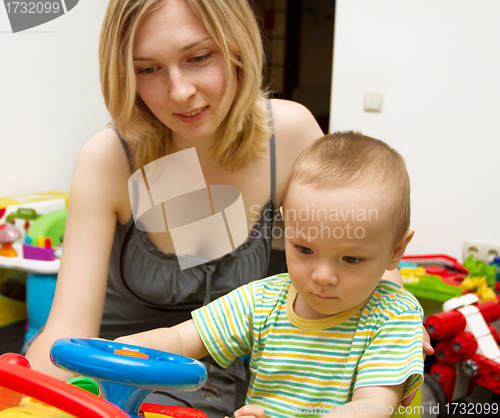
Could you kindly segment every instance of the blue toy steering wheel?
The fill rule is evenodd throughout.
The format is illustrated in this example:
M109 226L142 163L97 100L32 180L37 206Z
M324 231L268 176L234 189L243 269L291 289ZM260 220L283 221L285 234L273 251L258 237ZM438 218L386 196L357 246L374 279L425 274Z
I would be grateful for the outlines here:
M206 367L200 362L190 358L161 351L109 341L88 339L60 339L54 343L51 349L51 360L56 366L71 372L88 376L97 380L103 392L104 398L119 406L132 416L136 416L141 403L153 390L182 391L190 391L198 389L205 383L207 376Z
M51 350L51 359L54 364L63 369L104 381L126 384L145 388L181 391L195 390L204 384L207 374L205 366L199 361L186 357L165 352L136 346L102 340L84 339L62 339L55 342Z

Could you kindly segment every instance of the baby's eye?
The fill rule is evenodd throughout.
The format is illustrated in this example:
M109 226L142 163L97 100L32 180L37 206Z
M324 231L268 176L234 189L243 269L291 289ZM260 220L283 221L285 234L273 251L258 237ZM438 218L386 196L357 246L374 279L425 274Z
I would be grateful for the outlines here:
M358 263L361 259L356 257L346 256L342 258L344 259L343 260L349 264L354 264Z
M313 254L313 252L310 248L301 246L297 246L297 248L298 252L304 255L308 255Z

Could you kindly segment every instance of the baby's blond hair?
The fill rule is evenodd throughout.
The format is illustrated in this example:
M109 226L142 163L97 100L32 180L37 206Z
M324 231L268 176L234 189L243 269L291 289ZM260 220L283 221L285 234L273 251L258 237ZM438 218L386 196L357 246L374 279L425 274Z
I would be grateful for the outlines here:
M290 174L283 201L285 206L286 195L291 183L295 181L321 189L333 189L354 184L371 184L375 182L386 195L388 201L392 203L396 243L402 238L410 226L410 181L403 157L398 152L382 141L353 131L346 131L328 134L317 140L301 153L294 165Z

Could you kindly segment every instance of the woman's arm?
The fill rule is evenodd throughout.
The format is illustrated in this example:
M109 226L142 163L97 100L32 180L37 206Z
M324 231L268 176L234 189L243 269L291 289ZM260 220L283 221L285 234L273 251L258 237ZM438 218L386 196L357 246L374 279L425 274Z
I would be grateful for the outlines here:
M126 157L114 131L108 129L98 134L85 144L81 151L76 164L71 187L67 221L65 230L63 255L57 281L55 296L49 317L44 329L28 350L26 356L34 369L64 379L73 376L53 366L49 357L50 348L55 340L66 337L89 338L98 336L102 317L107 281L109 258L117 219L124 223L130 217L122 207L128 208L129 212L127 181L130 174Z
M398 269L395 269L391 270L386 270L382 278L382 279L390 281L400 286L403 286L403 282L402 277Z
M277 99L272 99L273 124L275 137L276 157L276 201L279 207L281 203L284 191L291 169L299 154L309 145L315 140L324 135L318 123L310 111L304 106L298 103L292 101ZM275 221L275 228L281 229L281 233L277 232L273 233L272 248L276 250L284 251L284 228L283 221L279 219Z

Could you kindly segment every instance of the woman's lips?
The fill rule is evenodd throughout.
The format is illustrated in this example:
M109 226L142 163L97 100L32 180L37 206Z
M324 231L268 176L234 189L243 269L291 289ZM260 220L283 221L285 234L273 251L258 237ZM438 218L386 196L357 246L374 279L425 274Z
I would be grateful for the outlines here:
M205 107L196 109L189 112L183 113L175 113L175 116L180 120L185 123L192 123L197 122L203 118L208 108L208 106Z
M203 109L200 109L196 110L190 113L186 114L180 114L183 116L190 117L195 116L202 112Z

